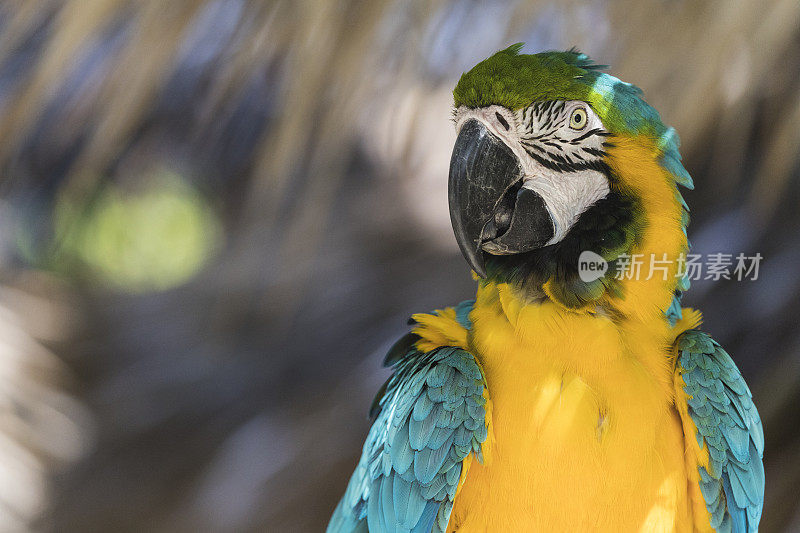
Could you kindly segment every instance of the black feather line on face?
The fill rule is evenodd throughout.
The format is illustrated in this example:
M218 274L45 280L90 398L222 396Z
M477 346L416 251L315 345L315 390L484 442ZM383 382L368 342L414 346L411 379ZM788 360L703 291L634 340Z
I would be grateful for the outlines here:
M598 157L602 157L606 154L605 153L604 151L596 148L588 147L582 147L582 150L587 153Z
M554 104L555 102L551 101L547 109L547 118L545 122L549 123L553 120L552 119Z
M563 148L559 145L555 143L548 141L542 141L542 144L555 148L561 151L563 151Z
M575 162L549 152L544 151L546 157L533 152L530 148L542 150L534 144L523 143L528 154L538 163L545 168L562 173L577 172L583 170L595 170L603 173L609 176L609 180L613 183L613 177L610 169L602 158L590 161L583 161Z
M572 139L572 144L577 144L582 141L591 136L608 136L609 133L596 128L589 131L576 138Z
M548 156L552 159L559 163L563 164L568 165L572 163L572 160L568 158L568 156L552 153L548 153Z
M527 152L529 153L529 152L528 148L534 149L544 154L547 154L548 152L536 143L530 143L523 141L521 143Z

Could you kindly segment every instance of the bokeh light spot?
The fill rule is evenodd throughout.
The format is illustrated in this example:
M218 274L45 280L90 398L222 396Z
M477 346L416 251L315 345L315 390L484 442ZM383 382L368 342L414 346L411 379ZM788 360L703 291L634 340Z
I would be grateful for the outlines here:
M198 273L213 254L222 234L219 219L205 198L173 172L163 171L158 173L137 191L129 192L112 185L106 187L89 207L65 200L59 203L55 215L56 234L60 240L60 254L77 261L89 276L125 292L143 292L165 290L185 283Z

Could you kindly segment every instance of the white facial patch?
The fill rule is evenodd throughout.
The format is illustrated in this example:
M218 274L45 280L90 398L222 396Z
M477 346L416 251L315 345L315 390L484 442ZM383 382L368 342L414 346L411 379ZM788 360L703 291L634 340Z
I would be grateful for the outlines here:
M553 170L537 168L535 173L530 174L526 172L522 187L532 190L537 193L543 198L553 220L554 224L554 235L547 244L557 243L563 239L582 213L597 201L605 197L610 191L608 181L605 175L598 171L592 170L583 170L571 174L567 180L563 174Z
M523 172L523 187L533 190L543 198L555 225L554 235L547 244L555 244L563 239L584 211L611 192L608 178L603 171L604 139L608 134L599 118L585 101L548 101L535 103L524 109L513 112L501 106L472 109L461 106L455 112L456 132L468 119L476 119L485 125L490 132L502 140L518 158Z

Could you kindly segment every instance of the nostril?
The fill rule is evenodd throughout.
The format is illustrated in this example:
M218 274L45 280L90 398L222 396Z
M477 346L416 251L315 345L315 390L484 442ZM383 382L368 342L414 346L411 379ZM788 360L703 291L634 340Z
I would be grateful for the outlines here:
M496 118L507 131L511 128L509 124L503 116L498 112L496 112Z

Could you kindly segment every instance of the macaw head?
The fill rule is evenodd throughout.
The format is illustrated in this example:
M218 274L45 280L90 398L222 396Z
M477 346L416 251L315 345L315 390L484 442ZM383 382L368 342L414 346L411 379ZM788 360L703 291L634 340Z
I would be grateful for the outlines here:
M450 165L449 196L451 219L458 244L469 264L480 277L541 288L552 298L570 307L580 307L620 288L614 286L615 260L637 249L673 254L685 251L686 208L675 184L691 187L691 179L681 164L676 133L662 123L657 112L641 99L641 90L604 72L585 55L574 51L520 55L520 43L487 58L461 77L454 91L454 120L458 134ZM602 257L610 267L603 276L587 281L578 275L579 256L587 250Z

